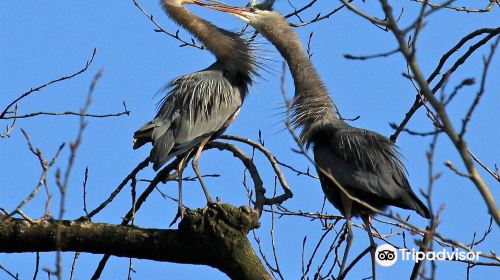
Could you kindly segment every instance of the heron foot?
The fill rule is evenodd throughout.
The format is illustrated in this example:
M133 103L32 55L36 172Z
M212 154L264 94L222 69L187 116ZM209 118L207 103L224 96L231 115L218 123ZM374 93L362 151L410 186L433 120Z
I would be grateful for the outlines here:
M182 218L184 218L185 212L184 207L183 209L182 205L179 205L178 210L176 214L176 215L172 221L169 225L169 227L170 227L177 222L177 221L180 217L182 221Z
M201 213L205 214L210 209L216 209L223 212L224 216L225 215L227 214L223 208L222 205L223 204L221 199L219 198L221 197L216 197L216 201L215 202L211 201L207 201L207 205L202 209L203 212Z
M220 206L222 203L222 201L220 197L216 197L216 201L214 203L210 198L210 202L208 199L207 202L207 206L211 206L209 205L216 206Z

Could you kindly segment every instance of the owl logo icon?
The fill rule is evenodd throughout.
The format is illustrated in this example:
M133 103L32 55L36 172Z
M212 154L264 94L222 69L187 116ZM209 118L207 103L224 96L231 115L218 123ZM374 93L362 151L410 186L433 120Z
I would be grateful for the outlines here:
M377 248L375 254L376 262L380 265L385 267L389 267L395 264L397 260L397 249L391 245L389 244L383 244Z

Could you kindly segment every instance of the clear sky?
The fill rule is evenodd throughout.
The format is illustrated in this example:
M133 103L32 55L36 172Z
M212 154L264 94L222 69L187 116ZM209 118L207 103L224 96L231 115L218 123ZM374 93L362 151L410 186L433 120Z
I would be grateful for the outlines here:
M88 119L89 124L75 164L69 188L65 218L72 219L82 216L82 184L85 167L89 168L87 203L91 209L98 205L149 152L149 146L132 151L132 133L155 115L155 105L161 98L154 94L172 78L205 68L215 61L211 53L188 47L178 48L179 42L153 30L154 26L134 5L131 1L0 1L0 109L31 88L76 71L82 67L96 47L97 55L89 70L74 79L53 85L24 99L19 105L19 113L79 111L93 77L102 67L104 74L98 83L90 113L120 112L123 100L131 111L131 116L102 119ZM390 122L400 123L415 97L415 90L402 73L406 73L406 65L401 55L365 61L346 60L342 54L366 55L393 50L396 45L393 35L377 28L347 10L342 10L326 20L296 30L304 42L314 30L312 39L313 61L342 114L347 117L361 116L352 125L373 130L387 136L391 134ZM41 173L38 161L29 151L20 129L26 130L35 146L40 148L48 159L61 143L74 139L78 129L78 117L42 117L18 120L10 138L0 140L0 207L12 210L34 187ZM285 130L281 117L283 101L280 90L281 66L282 59L272 46L261 38L260 55L271 70L264 72L252 87L239 117L225 133L257 140L260 129L266 146L280 160L302 170L314 167L303 157L290 150L296 147L291 137ZM448 159L459 169L463 169L460 158L443 135L438 144L435 162L437 171L443 174L436 183L433 199L435 209L444 205L443 220L438 229L443 235L466 243L472 241L474 231L481 235L488 225L487 210L477 190L468 180L457 176L443 165ZM427 77L432 71L442 55L465 35L480 27L499 27L500 10L496 6L493 12L482 14L469 14L447 11L434 14L427 21L418 43L418 60ZM500 60L497 55L491 66L485 94L470 124L466 139L471 150L490 168L500 163L499 92ZM276 243L281 269L286 279L300 278L302 240L307 234L306 256L310 255L314 244L323 232L320 222L294 217L285 217L276 221ZM210 151L204 153L200 161L202 174L220 173L221 177L205 179L211 194L235 205L247 204L242 165L226 152ZM135 279L197 279L226 279L225 275L209 267L134 260ZM416 192L427 187L428 175L426 155L431 139L401 134L397 143L404 157L411 184ZM295 196L283 205L293 210L320 211L323 199L319 181L284 171ZM143 227L167 228L176 211L176 204L155 192L138 214L134 224ZM0 263L24 279L31 278L35 267L35 254L0 255ZM465 78L473 77L479 80L482 69L482 56L488 53L490 47L484 47L473 55L450 80L447 89L451 90ZM130 205L130 192L126 188L110 206L96 217L95 221L118 224ZM477 84L460 92L448 109L454 124L459 126L478 88ZM197 14L224 28L238 30L243 24L227 15L214 13L199 8L189 7ZM101 257L84 253L78 260L75 279L89 279ZM129 259L112 257L101 279L126 278ZM204 207L203 194L198 182L187 182L183 201L190 207ZM466 267L463 263L438 263L438 278L455 279L464 278ZM142 5L169 31L174 32L179 28L164 15L157 1L142 1ZM400 263L390 268L377 267L382 280L410 275L411 263ZM409 1L395 1L395 12L404 8L401 23L411 23L420 5ZM262 227L255 232L263 241L265 253L271 256L270 237L271 215L262 216ZM34 219L42 216L46 197L43 190L23 210ZM301 18L308 20L339 5L336 1L320 1ZM500 251L498 228L493 225L493 233L476 249L480 251ZM274 178L266 162L259 156L256 161L269 193L274 189ZM421 109L408 125L412 130L429 131L432 125ZM500 272L495 268L472 268L473 279L493 279ZM355 1L365 12L382 18L382 12L377 1ZM356 229L352 257L368 245L365 231ZM50 210L54 216L59 214L54 172L49 174L49 190L56 196ZM369 276L369 261L367 257L350 276L357 279ZM427 221L408 211L389 208L405 217L411 213L411 223L424 227ZM41 268L54 268L55 254L41 254ZM481 170L498 203L500 196L497 182ZM73 253L64 256L65 277L69 277ZM65 168L69 152L66 147L55 167ZM159 188L176 197L177 184L170 183ZM275 8L283 13L293 11L286 1L280 1ZM293 95L293 82L287 74L286 85L288 96ZM399 229L376 224L377 228L385 234ZM139 177L149 179L155 175L149 166ZM393 236L391 240L400 245L401 236ZM332 206L327 205L328 213L339 213ZM184 38L191 39L182 29L179 34ZM184 175L195 175L189 167ZM328 250L331 239L320 250ZM7 275L0 271L0 279L7 279ZM250 154L249 147L238 145ZM244 1L230 1L242 6ZM292 2L301 7L301 0ZM10 123L1 121L2 128Z

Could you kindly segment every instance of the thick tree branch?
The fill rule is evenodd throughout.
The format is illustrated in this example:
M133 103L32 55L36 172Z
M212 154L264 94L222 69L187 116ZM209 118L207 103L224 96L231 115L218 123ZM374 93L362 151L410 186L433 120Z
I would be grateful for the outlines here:
M53 220L45 220L35 223L30 223L25 220L11 218L0 223L0 251L5 253L42 252L54 251L59 248L63 251L74 251L98 254L110 254L116 256L178 263L207 265L219 269L233 279L270 279L269 275L255 253L246 236L249 231L259 227L258 215L250 207L242 207L238 208L225 204L214 208L199 209L194 211L188 211L184 219L180 222L178 230L171 230L149 229L100 223L94 223L83 220L71 221L67 220L60 222ZM60 237L60 244L56 244L56 232L59 225Z

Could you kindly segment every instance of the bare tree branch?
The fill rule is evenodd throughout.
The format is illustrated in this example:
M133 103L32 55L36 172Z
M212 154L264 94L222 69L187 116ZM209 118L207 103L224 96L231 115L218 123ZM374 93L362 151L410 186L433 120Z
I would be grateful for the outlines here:
M500 34L500 27L496 28L482 28L474 31L465 36L447 52L442 56L438 64L427 80L428 86L441 71L447 60L456 52L470 40L482 34L488 34L478 42L474 44L461 56L454 63L441 77L437 84L433 87L431 92L435 94L438 90L442 88L446 81L448 81L451 75L463 64L464 64L471 55L482 46L486 44L489 40ZM389 138L394 142L395 142L400 133L404 128L417 110L424 104L421 98L419 91L413 104L406 114L404 119L399 125L397 129ZM400 36L404 36L401 32Z
M468 153L466 144L464 139L460 138L451 122L444 106L439 100L437 100L430 88L414 56L412 56L411 52L408 48L403 34L400 29L399 29L392 13L392 7L388 4L387 0L380 0L384 11L388 19L388 26L394 35L407 62L413 74L414 78L417 82L420 88L420 91L430 103L435 110L443 126L443 130L448 136L454 145L468 171L471 180L481 194L489 210L490 215L492 215L498 225L500 225L500 210L497 208L495 200L490 190L474 165L472 159Z
M422 3L434 9L439 8L444 8L461 12L474 13L481 13L490 12L495 4L496 0L490 0L489 4L484 8L482 9L471 8L465 7L460 7L446 4L442 4L432 3L428 1L424 0L410 0L412 1ZM454 1L450 1L448 2L452 2Z
M183 43L179 46L182 47L188 46L203 50L205 49L205 46L197 44L193 38L191 38L191 41L187 41L180 37L179 34L179 30L176 31L175 34L170 32L165 29L155 20L153 15L148 13L137 0L132 0L134 4L151 22L158 28L153 31L163 33Z
M8 105L5 108L1 114L0 112L0 119L3 119L9 110L13 105L17 103L24 98L36 92L40 91L44 88L55 83L70 79L86 71L89 67L93 61L96 54L96 49L94 49L91 58L86 62L85 66L78 71L72 74L65 76L63 76L57 79L51 81L44 84L31 89L24 93L19 97L17 98Z

